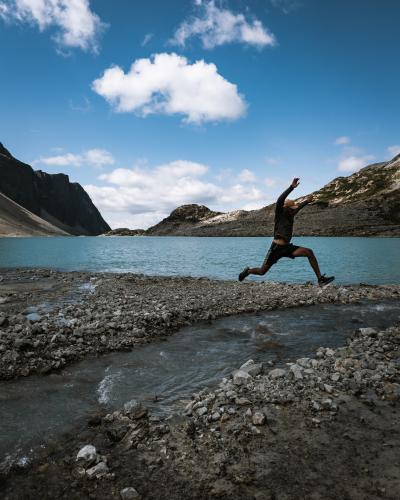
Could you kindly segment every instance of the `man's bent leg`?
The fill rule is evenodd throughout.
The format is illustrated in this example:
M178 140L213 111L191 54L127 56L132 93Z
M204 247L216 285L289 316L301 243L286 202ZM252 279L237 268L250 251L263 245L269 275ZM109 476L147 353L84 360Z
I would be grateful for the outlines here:
M250 268L246 267L239 275L239 281L243 281L247 276L251 274L258 275L263 275L267 273L270 268L273 264L265 260L262 266L258 268Z
M318 280L322 279L321 278L321 274L318 263L313 251L309 248L299 247L292 253L293 257L307 257L312 268Z
M248 275L252 274L257 275L265 275L271 267L274 264L269 262L264 262L262 266L257 268L249 268L247 272L248 272Z

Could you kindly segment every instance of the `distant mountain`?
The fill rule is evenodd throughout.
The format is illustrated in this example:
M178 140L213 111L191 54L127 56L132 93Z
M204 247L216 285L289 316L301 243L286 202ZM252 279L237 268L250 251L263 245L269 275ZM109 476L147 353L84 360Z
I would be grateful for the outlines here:
M8 198L30 213L48 223L47 229L42 234L48 234L46 231L53 227L61 234L84 235L97 235L109 231L110 227L106 223L86 192L79 183L71 183L68 176L64 174L49 174L39 170L35 171L32 167L15 159L7 149L0 142L0 192ZM26 234L35 234L39 227L33 223L30 233L28 220L24 219L26 224L25 228ZM6 216L0 206L0 223L4 221ZM9 228L13 233L13 227L10 219ZM3 207L9 206L3 199Z
M347 177L338 177L313 194L316 201L304 208L298 215L295 222L295 236L400 236L400 154L390 161L370 165ZM154 235L200 236L271 236L273 231L274 213L275 203L258 210L246 211L242 210L226 213L216 213L204 206L194 205L185 205L174 210L169 217L147 230L145 234Z

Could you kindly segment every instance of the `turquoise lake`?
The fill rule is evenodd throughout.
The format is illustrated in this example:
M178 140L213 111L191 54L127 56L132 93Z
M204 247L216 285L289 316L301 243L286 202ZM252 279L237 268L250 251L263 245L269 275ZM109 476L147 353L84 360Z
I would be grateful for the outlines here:
M148 275L179 275L234 280L245 265L256 266L261 265L271 241L271 238L255 237L204 237L32 237L30 238L0 238L0 267L45 267L63 270L80 270L142 273ZM400 283L400 238L300 237L293 240L294 244L312 248L318 258L322 272L335 275L338 283ZM295 260L283 258L263 277L253 277L249 279L294 282L298 283L315 279L309 266L307 259L299 258Z

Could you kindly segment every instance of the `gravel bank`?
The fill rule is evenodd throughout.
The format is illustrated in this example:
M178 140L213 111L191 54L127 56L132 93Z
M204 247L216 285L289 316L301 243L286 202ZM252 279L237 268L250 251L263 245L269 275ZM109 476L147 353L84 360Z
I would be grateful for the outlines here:
M49 270L33 269L3 270L0 286L0 380L37 373L48 373L85 357L118 350L128 350L140 345L171 334L183 326L197 322L240 313L325 303L349 303L364 299L378 299L398 298L400 294L400 285L370 286L330 286L322 289L313 284L297 285L266 282L262 283L253 282L213 281L208 279L160 277L151 277L129 274L70 272L66 273Z
M292 499L398 499L400 495L399 416L400 394L400 326L395 326L384 331L367 328L358 329L343 348L332 349L319 348L313 358L301 358L284 368L271 370L249 361L213 390L205 390L193 395L191 401L182 407L182 414L171 420L161 420L150 415L145 408L133 402L127 403L124 408L111 414L91 417L87 428L69 437L28 468L16 468L3 475L1 491L5 500L25 498L112 499L206 499L210 498L287 500Z

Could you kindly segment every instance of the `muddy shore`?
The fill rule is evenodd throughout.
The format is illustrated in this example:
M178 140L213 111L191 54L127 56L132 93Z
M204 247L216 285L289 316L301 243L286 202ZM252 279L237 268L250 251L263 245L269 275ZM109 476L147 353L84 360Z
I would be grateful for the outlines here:
M383 331L355 327L345 346L334 349L320 347L312 358L300 358L282 368L273 368L248 361L215 388L201 391L182 404L180 413L169 419L152 416L146 408L133 401L114 413L91 415L84 426L52 443L29 465L16 464L0 472L0 496L6 500L39 498L92 499L200 499L215 498L271 500L306 499L398 499L400 495L400 326L396 325ZM63 273L44 270L11 270L3 272L0 287L2 325L0 329L2 351L1 374L5 379L36 372L48 372L87 356L136 346L170 334L186 324L237 313L333 302L348 303L364 299L399 299L400 286L330 286L322 290L314 285L291 285L268 283L239 283L186 278L150 278L128 274ZM26 318L27 311L47 301L52 303L51 309L43 312L39 306L32 321ZM4 362L2 357L10 352L18 353Z

